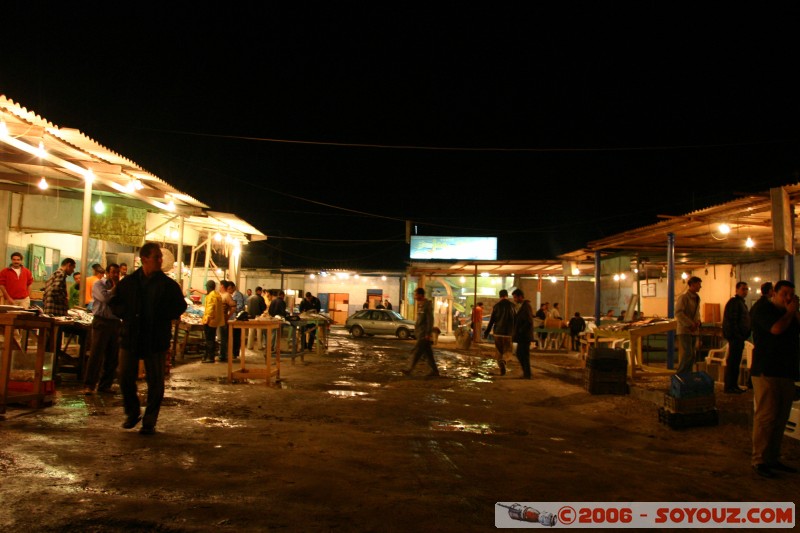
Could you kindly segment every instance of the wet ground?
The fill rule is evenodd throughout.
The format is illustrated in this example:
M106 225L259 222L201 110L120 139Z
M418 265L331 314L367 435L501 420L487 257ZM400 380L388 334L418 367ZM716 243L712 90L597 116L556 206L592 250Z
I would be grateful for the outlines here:
M283 358L280 385L267 387L263 379L228 384L225 364L207 365L191 360L172 369L156 435L148 436L119 428L123 418L120 395L84 396L78 384L65 378L52 406L37 410L13 405L0 423L0 531L486 531L494 528L495 502L666 501L792 501L800 488L800 474L767 481L754 475L749 468L751 393L738 396L717 394L721 425L675 430L659 422L655 403L668 384L663 378L633 388L630 396L590 395L582 387L580 363L574 356L533 354L534 380L518 379L519 367L511 364L508 375L499 377L489 344L463 351L442 340L435 351L443 377L426 379L424 365L410 377L402 376L413 342L384 337L356 339L334 333L327 354L305 356L305 362ZM800 440L784 440L785 462L800 466ZM249 351L247 367L254 367L264 358Z

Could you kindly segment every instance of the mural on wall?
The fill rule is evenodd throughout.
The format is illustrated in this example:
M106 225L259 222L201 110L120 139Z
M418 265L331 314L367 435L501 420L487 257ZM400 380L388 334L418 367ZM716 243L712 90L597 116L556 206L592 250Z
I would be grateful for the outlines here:
M146 210L139 208L114 204L106 204L105 211L101 214L91 211L90 234L92 238L138 247L144 245L146 230ZM100 261L90 261L91 264Z

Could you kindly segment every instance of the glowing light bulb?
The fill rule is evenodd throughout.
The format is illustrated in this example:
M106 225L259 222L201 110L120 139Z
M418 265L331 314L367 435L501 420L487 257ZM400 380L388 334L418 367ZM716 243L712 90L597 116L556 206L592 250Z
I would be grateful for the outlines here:
M42 176L38 184L38 187L42 190L46 190L49 186L49 185L44 176Z
M685 272L684 271L681 275L681 277L684 281L685 280L689 277L687 273Z
M753 248L755 245L755 243L751 237L749 237L746 239L745 246L748 248Z
M615 274L613 277L614 281L619 281L620 279L620 278L619 274Z
M723 224L720 224L718 229L721 234L726 235L730 233L731 229L729 225L725 223L721 223Z
M99 200L95 203L94 208L95 213L100 214L104 213L105 209L105 206L101 199L97 199Z

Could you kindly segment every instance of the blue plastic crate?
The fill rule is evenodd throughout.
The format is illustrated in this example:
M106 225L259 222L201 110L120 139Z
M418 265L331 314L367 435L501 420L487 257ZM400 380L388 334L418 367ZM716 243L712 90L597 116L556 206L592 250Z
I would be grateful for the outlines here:
M691 372L693 373L676 374L671 377L671 385L669 394L675 398L694 398L702 396L714 395L714 381L708 373L704 372Z

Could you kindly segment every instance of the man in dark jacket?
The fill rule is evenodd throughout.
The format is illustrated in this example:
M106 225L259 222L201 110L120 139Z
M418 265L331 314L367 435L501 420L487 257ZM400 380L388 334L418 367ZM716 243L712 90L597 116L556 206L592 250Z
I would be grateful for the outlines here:
M299 308L300 312L317 313L321 313L321 301L310 292L306 292L304 299L300 303ZM301 348L312 352L316 335L316 324L309 324L301 334ZM306 341L306 333L308 333L308 341Z
M530 352L530 345L533 340L533 321L534 313L529 300L525 300L523 290L516 289L511 293L515 303L519 306L514 316L512 337L513 341L517 343L517 349L516 354L523 371L522 379L531 379Z
M513 352L512 345L512 333L514 322L514 317L515 311L514 306L508 298L508 291L504 289L499 291L500 300L493 306L489 323L483 337L487 338L494 328L493 336L497 353L497 359L500 370L500 375L506 375L506 360L510 358Z
M580 312L575 312L574 316L570 320L568 324L572 342L572 349L575 351L579 351L580 347L580 333L586 330L586 321L581 317Z
M728 354L725 368L724 383L724 393L739 394L746 392L738 386L740 368L745 341L751 336L751 322L745 299L749 291L748 283L742 281L738 281L735 288L735 294L727 303L724 309L722 325L723 335L728 342Z
M139 251L142 266L119 282L116 291L109 304L113 313L122 320L120 359L120 384L126 418L122 425L123 429L132 429L142 419L141 434L154 434L163 394L167 354L172 337L172 321L180 318L187 306L180 286L160 270L164 259L158 243L146 243ZM136 382L138 374L140 359L144 361L147 385L147 404L142 418Z

